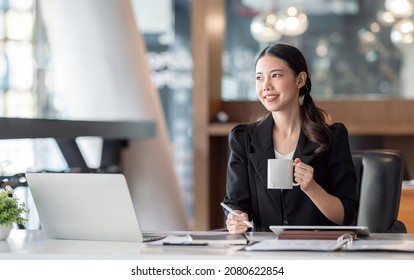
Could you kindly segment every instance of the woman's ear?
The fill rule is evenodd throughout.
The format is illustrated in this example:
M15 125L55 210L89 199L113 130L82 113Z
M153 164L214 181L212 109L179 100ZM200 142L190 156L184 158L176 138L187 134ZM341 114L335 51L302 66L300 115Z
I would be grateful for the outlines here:
M307 74L303 71L299 73L297 77L297 84L298 88L302 88L306 83L307 78Z

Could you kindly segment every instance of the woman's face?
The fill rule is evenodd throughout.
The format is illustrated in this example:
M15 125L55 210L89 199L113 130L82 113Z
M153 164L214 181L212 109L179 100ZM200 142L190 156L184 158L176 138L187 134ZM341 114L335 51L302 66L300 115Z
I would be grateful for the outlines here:
M256 92L260 100L267 110L272 112L281 111L299 106L298 96L299 98L299 89L304 85L304 81L306 81L306 74L303 72L296 76L293 71L284 60L270 55L265 55L258 60L256 66Z

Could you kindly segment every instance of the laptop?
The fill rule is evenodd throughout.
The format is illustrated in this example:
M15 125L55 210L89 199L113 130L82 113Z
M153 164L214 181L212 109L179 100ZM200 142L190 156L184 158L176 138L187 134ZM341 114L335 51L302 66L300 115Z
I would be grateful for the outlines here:
M143 236L134 208L125 177L121 174L83 173L25 173L26 179L34 201L39 217L42 229L48 238L55 239L95 240L104 241L119 241L140 242L151 241L162 238L163 236Z
M275 226L270 226L269 229L275 233L277 235L281 233L282 231L287 230L313 230L318 231L325 230L346 231L351 231L355 232L358 236L369 236L369 230L367 226L293 226L295 225L289 226L283 226L273 225Z

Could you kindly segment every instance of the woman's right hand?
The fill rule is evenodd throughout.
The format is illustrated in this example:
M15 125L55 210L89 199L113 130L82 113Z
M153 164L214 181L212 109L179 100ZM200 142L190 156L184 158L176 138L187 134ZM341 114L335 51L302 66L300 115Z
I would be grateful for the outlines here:
M234 215L235 214L228 213L226 222L227 230L232 234L241 233L245 233L249 228L250 227L243 222L244 221L248 221L248 215L245 213L239 210L235 210L236 213L240 214L240 216Z

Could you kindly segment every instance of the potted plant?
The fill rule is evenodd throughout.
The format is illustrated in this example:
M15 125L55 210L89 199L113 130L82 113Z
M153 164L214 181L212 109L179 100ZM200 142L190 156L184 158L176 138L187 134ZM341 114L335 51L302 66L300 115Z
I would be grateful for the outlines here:
M14 222L19 225L24 225L28 220L21 215L27 211L24 206L24 204L19 202L17 197L13 197L13 190L10 186L6 186L4 189L0 189L0 240L6 239L9 235Z

